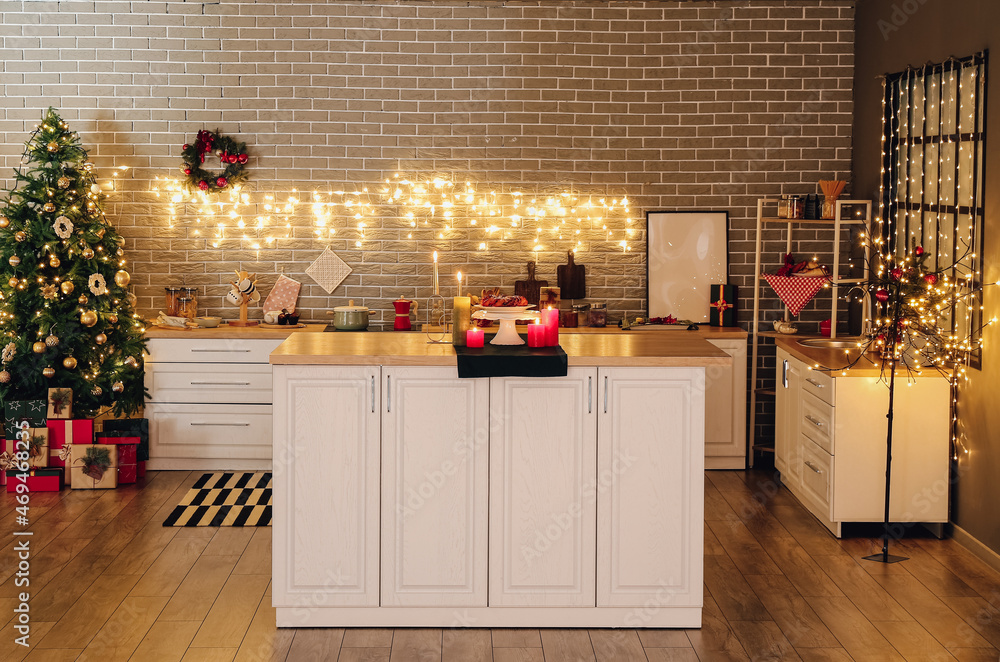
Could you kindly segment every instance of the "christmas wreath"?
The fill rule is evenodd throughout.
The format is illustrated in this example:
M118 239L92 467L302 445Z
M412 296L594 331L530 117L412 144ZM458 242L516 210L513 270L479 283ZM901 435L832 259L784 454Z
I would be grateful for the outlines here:
M245 169L248 159L246 151L246 143L236 141L230 137L206 130L199 130L194 144L184 144L182 148L183 165L181 169L186 177L186 184L189 188L209 192L221 191L248 179ZM213 173L203 168L207 154L219 157L225 168L221 173Z

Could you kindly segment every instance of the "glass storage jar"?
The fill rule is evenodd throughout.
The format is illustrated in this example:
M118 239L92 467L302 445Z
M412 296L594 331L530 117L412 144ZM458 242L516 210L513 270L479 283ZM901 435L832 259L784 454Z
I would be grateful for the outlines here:
M589 319L589 326L594 327L605 327L607 323L607 311L605 303L593 303L590 307L588 319Z
M183 296L178 298L178 316L193 320L197 317L197 308L195 300L187 296Z
M180 291L180 288L176 287L165 287L165 314L169 316L178 316Z

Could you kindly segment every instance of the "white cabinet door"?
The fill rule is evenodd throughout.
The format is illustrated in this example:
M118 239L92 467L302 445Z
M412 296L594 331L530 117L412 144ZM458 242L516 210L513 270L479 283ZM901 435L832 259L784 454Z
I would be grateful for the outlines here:
M489 413L489 379L459 379L457 369L425 367L395 368L383 368L382 427L382 476L381 605L441 607L487 606Z
M705 431L706 469L744 469L746 464L746 388L747 344L746 339L712 339L708 341L732 357L732 365L712 365L705 368L706 408L705 414L706 426Z
M334 604L346 606L377 606L379 602L379 524L380 414L377 410L379 367L303 366L274 366L274 394L273 469L274 478L273 563L273 605L280 607L304 607Z
M796 486L800 484L802 463L800 432L803 368L803 364L779 348L776 352L775 440L775 468L781 472L782 480L785 484Z
M705 399L703 368L601 368L599 372L598 532L597 601L598 607L655 605L666 606L702 606L704 423Z
M489 606L595 606L596 522L596 436L597 430L596 369L571 367L564 378L495 378L491 382Z

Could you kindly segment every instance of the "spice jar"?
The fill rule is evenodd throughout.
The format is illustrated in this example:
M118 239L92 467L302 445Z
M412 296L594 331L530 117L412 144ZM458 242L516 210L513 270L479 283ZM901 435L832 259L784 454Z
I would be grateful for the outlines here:
M778 209L777 218L789 218L789 195L782 195L779 200L778 205Z
M174 287L165 287L165 314L169 316L178 316L179 301L178 300L180 296L180 288Z
M178 297L178 310L177 315L192 320L197 316L197 307L195 299L185 296Z
M577 304L572 306L572 308L578 319L578 326L587 326L589 322L589 312L590 304Z
M800 196L794 195L790 198L789 207L789 214L788 218L793 219L804 219L804 208L805 210L804 199Z
M578 313L574 310L560 310L560 326L567 328L576 328L578 325Z
M605 303L593 303L590 307L588 319L589 319L589 326L594 327L605 327L607 323L607 312Z

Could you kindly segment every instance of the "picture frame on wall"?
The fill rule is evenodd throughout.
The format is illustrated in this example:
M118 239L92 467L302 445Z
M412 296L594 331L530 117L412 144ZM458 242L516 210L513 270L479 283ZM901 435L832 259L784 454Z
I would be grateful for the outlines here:
M728 211L695 210L691 211L647 211L647 310L650 318L672 316L676 318L708 324L710 308L710 285L728 283Z

